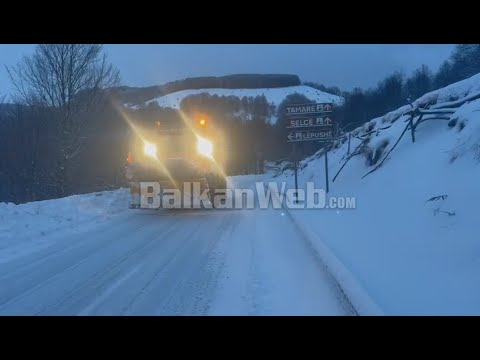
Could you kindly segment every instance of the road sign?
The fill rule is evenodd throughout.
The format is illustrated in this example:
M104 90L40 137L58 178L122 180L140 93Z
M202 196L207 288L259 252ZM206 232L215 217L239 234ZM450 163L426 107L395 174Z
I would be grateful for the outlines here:
M330 128L324 128L304 130L296 130L290 131L287 135L287 142L292 142L315 141L325 141L330 140L334 138L334 133L333 128L329 127Z
M333 116L333 105L330 103L310 103L312 104L294 105L285 106L285 116L287 117L286 128L289 129L287 136L287 142L292 144L294 157L295 183L295 188L298 189L297 179L298 167L298 162L296 146L298 142L314 141L321 142L334 140L335 136L336 126ZM328 150L327 146L325 153L325 164L326 192L329 193L328 166L328 162L327 158Z
M287 121L287 129L299 128L320 127L333 126L334 122L331 115L327 115L323 116L304 117L300 118L289 118Z
M294 105L290 105L286 106L285 111L286 116L301 116L315 114L328 113L332 112L333 108L332 103L310 103L312 104Z
M333 105L329 103L310 103L312 104L294 105L290 105L285 107L286 123L286 128L290 130L287 135L287 142L321 141L328 141L334 139L336 126L333 115Z

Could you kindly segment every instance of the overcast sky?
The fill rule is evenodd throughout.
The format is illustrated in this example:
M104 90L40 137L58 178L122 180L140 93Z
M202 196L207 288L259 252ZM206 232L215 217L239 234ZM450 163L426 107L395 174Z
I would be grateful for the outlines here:
M425 44L385 45L380 44L326 45L196 45L105 45L109 58L120 70L123 84L134 86L148 86L193 76L216 76L237 73L289 73L299 75L302 81L314 81L330 86L335 85L345 91L357 86L365 88L375 85L388 74L396 70L404 71L407 75L422 64L427 64L432 70L436 70L443 60L447 59L454 45L429 45ZM23 56L33 53L34 45L21 45L0 45L0 95L10 93L12 89L4 65L13 65Z

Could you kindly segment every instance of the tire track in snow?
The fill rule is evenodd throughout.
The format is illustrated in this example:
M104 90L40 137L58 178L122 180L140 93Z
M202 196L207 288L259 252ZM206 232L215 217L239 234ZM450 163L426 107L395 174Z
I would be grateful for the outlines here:
M3 294L0 299L4 298L4 301L0 303L0 314L7 307L24 299L39 289L53 282L58 278L62 276L65 272L73 270L79 267L89 260L93 256L94 256L101 250L109 247L114 242L120 238L103 238L96 244L94 240L99 240L94 237L92 241L89 240L80 246L68 246L48 255L47 258L42 257L40 260L32 262L32 266L27 265L16 270L1 279L0 283L4 282L16 284L21 280L17 278L20 273L24 273L23 278L30 282L33 280L28 276L39 276L40 272L35 272L35 268L44 263L47 264L40 268L51 270L48 264L48 260L52 260L56 257L60 258L65 253L71 253L80 248L85 250L88 253L80 258L80 260L76 259L74 263L67 263L67 266L60 266L60 269L53 271L46 277L42 277L39 282L35 282L35 286L29 286L28 282L23 287L27 289L21 290L15 295L10 297L8 293ZM121 232L123 238L130 235L125 232ZM89 248L92 243L97 246ZM81 234L82 238L89 233ZM130 222L126 227L127 228L131 226ZM122 229L126 226L122 226Z
M120 312L125 315L129 315L138 312L138 305L143 301L149 300L148 296L152 297L156 292L155 290L161 289L159 301L151 305L156 308L151 312L157 315L168 314L185 314L186 307L191 308L196 296L195 292L192 288L188 286L190 279L197 274L203 274L201 265L211 256L211 252L217 240L215 234L222 231L223 227L215 228L215 233L198 231L197 227L192 227L192 231L188 235L187 239L183 242L182 246L178 248L174 255L169 257L167 261L158 269L144 286L135 298ZM227 215L226 217L219 218L223 224L231 217ZM205 247L203 238L209 238ZM199 245L201 251L196 251ZM195 256L188 256L194 252ZM144 309L140 312L143 313Z
M0 283L5 280L11 277L17 277L22 273L33 269L38 266L50 262L48 261L58 255L86 247L92 240L87 238L87 242L82 242L74 243L70 240L56 240L55 243L45 248L40 249L39 252L29 253L21 257L10 260L1 261L0 268L15 265L12 270L6 271L2 277L0 277ZM32 255L42 254L44 250L58 247L57 246L61 247L48 252L40 258L33 261L29 259ZM96 235L99 234L98 230L100 230L102 234L111 229L109 224L101 225L96 231ZM127 229L132 225L130 223L136 221L132 217L128 218L126 223L122 223L120 226ZM55 234L54 237L65 237L65 234ZM18 264L15 262L21 262Z
M187 249L192 242L193 237L191 236L196 230L195 228L189 233L188 240L182 242L180 246L177 247L165 263L161 265L159 269L155 271L153 275L140 290L122 310L121 309L120 315L130 315L133 307L139 302L149 294L151 286L157 279L165 270L171 264L178 258L181 252L185 249Z
M108 288L92 303L79 313L77 314L80 316L86 316L100 304L105 300L124 282L133 276L139 270L140 266L137 266L116 281Z
M107 281L101 282L102 278L112 276L115 278L122 270L121 266L125 264L128 260L145 251L150 249L150 247L160 240L157 236L153 236L157 229L157 224L151 224L151 230L142 237L148 240L135 247L127 253L119 257L105 269L102 269L96 272L82 283L73 289L62 298L55 303L47 307L36 313L36 315L42 315L48 313L48 311L56 310L73 299L77 301L81 300L90 294L88 292L82 296L82 292L96 284L103 284ZM175 229L176 222L173 222L168 230L162 235L166 236L170 235Z
M207 313L211 302L211 297L216 287L220 269L214 255L214 250L222 239L222 235L229 227L233 227L236 220L234 216L228 214L223 220L220 227L215 228L215 233L209 236L206 244L201 247L201 251L202 255L192 263L186 274L186 276L178 279L163 302L159 314L167 312L178 315L182 314L201 315ZM183 301L180 305L178 299L182 299ZM185 304L185 300L189 300L189 304ZM198 275L203 281L197 278Z

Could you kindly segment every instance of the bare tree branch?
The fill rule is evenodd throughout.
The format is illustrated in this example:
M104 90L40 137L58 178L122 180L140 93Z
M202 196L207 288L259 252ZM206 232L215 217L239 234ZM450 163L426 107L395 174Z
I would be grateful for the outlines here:
M16 66L6 67L8 75L16 91L12 98L16 103L31 106L35 106L50 110L58 123L61 136L60 143L60 149L62 164L58 166L65 171L68 161L73 159L81 150L84 142L81 136L82 130L89 118L88 113L103 97L103 90L110 87L118 86L120 80L118 69L108 62L107 57L103 52L103 45L97 44L39 44L32 56L25 56Z
M355 156L359 155L363 146L365 146L365 145L368 140L366 139L362 139L361 143L357 146L351 154L347 155L347 157L344 163L337 172L332 180L332 184L336 179L348 162L349 160Z
M32 96L46 106L58 108L67 112L75 102L81 93L85 98L85 93L94 93L96 96L98 91L119 84L119 72L112 64L108 63L106 55L102 54L103 46L99 44L39 44L32 56L23 58L16 66L7 67L7 72L17 92L17 99L29 104Z
M362 179L366 177L368 175L372 173L382 166L383 164L390 154L395 148L403 137L406 132L409 128L410 127L410 123L408 123L399 137L396 142L388 152L379 164L373 168L373 169L362 176Z

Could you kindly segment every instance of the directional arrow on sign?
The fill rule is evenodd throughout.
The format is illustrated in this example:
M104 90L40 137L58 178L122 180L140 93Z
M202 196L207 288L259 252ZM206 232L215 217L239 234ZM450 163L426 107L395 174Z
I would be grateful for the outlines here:
M323 111L328 112L330 112L332 110L332 106L329 104L325 104L323 107Z
M294 132L290 132L287 136L288 139L287 142L292 142L315 141L320 141L333 140L334 134L331 128L324 127L321 131L317 128L309 130L299 130Z

